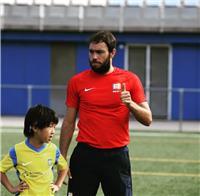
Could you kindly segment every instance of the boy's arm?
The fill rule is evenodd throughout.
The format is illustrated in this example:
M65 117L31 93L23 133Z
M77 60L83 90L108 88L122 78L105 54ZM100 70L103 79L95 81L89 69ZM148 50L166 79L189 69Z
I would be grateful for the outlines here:
M67 174L68 169L68 165L67 162L62 155L61 153L60 155L60 151L58 154L58 150L57 153L56 157L59 153L58 160L56 161L57 163L57 170L58 172L56 181L52 184L51 185L51 186L53 193L58 191L61 187L64 181Z
M53 192L53 193L59 191L59 190L61 187L64 181L67 174L67 169L63 169L65 170L60 170L58 171L58 175L55 183L54 184L53 183L51 187Z
M2 172L0 172L1 178L0 178L2 186L3 184L5 188L11 193L16 193L14 191L14 187L10 182L6 174Z
M0 176L1 174L0 178L2 185L4 185L5 188L11 193L23 192L24 190L29 188L27 184L25 182L21 181L20 184L14 187L9 180L6 174L2 172L0 172Z

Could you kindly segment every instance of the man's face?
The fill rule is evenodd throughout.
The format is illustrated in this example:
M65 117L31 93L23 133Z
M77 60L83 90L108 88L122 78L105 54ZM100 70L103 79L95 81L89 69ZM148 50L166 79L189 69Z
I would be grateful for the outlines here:
M110 53L109 53L107 45L103 42L99 42L101 43L90 43L89 48L89 62L91 67L93 71L100 74L104 74L108 72L110 68Z

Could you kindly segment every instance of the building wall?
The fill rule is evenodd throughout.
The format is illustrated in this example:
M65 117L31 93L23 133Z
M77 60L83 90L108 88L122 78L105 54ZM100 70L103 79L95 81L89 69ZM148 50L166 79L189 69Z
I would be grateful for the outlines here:
M196 88L200 89L200 45L198 44L188 45L178 44L173 46L173 70L172 87L175 88L184 88L188 89L192 88ZM197 93L185 91L183 99L184 103L183 111L183 118L189 120L196 120L200 119L200 93ZM179 102L180 98L178 93L174 93L173 97L172 98L172 118L175 119L179 118Z
M39 85L50 85L50 49L49 44L45 43L33 42L23 42L17 41L7 42L7 41L2 43L2 69L1 67L2 75L2 84L9 84L22 85L26 84ZM24 89L15 89L9 88L11 89L2 89L2 115L22 115L26 112L28 103L28 92ZM34 99L32 100L32 104L40 103L41 102L47 105L49 104L49 90L33 90Z
M88 46L87 41L91 33L65 32L22 32L6 31L2 33L2 84L17 84L50 85L54 84L65 85L69 78L74 74L89 68L88 61ZM117 47L117 54L112 64L122 68L127 67L126 54L127 56L126 46L129 44L155 44L164 45L169 44L172 48L172 69L170 74L172 79L171 84L171 88L196 88L200 89L200 35L196 34L181 34L139 33L115 33L119 43ZM23 89L2 89L2 115L24 115L27 109L27 91ZM184 104L183 119L188 120L200 120L200 97L199 93L191 93L185 93L184 100ZM50 94L50 90L36 90L31 104L41 103L53 106L53 108L57 108L64 104L64 98L56 97L56 93ZM171 115L172 119L179 119L180 102L179 95L177 92L172 92ZM61 60L56 50L62 47L63 57L67 56ZM64 97L63 91L60 96ZM60 74L63 67L64 72ZM59 76L57 81L55 75ZM60 71L55 73L56 69ZM63 108L60 112L63 113ZM54 59L52 57L54 53Z

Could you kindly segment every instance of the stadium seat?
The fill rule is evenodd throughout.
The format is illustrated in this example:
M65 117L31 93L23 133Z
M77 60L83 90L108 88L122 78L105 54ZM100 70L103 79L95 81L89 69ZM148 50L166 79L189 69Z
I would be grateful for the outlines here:
M143 0L127 0L126 3L127 6L135 6L142 7L143 5Z
M200 1L198 0L184 0L183 3L184 7L185 6L197 7L200 6Z
M162 5L162 0L146 0L146 6L158 6L158 7Z
M106 6L107 0L89 0L89 5L92 6Z
M32 5L33 4L33 0L16 0L16 2L15 0L16 4L21 5Z
M164 1L165 6L169 7L167 6L172 7L170 6L174 7L178 7L181 6L181 0L164 0Z
M70 2L70 0L52 0L52 5L64 6L68 6Z
M108 5L115 6L123 6L125 3L125 1L123 0L108 0Z
M79 6L82 5L83 6L87 6L88 4L88 0L71 0L70 4L73 5Z
M200 0L1 0L0 14L1 14L3 23L2 28L23 29L37 28L44 29L57 29L86 30L90 31L102 29L107 29L115 31L133 31L150 30L154 31L160 29L170 29L173 31L179 28L198 31L200 14L199 10L200 4Z
M51 0L34 0L34 4L39 5L51 5Z
M15 0L1 0L0 4L1 3L2 4L11 4L11 5L15 4Z

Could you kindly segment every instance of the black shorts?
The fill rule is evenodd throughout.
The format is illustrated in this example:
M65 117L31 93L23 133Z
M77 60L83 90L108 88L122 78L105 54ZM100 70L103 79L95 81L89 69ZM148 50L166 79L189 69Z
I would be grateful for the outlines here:
M129 156L128 147L123 147L111 149L100 149L94 148L84 143L78 143L74 150L70 159L70 170L72 175L72 179L69 179L68 191L68 195L79 196L95 196L100 185L100 183L105 196L132 196L132 188L131 169Z

